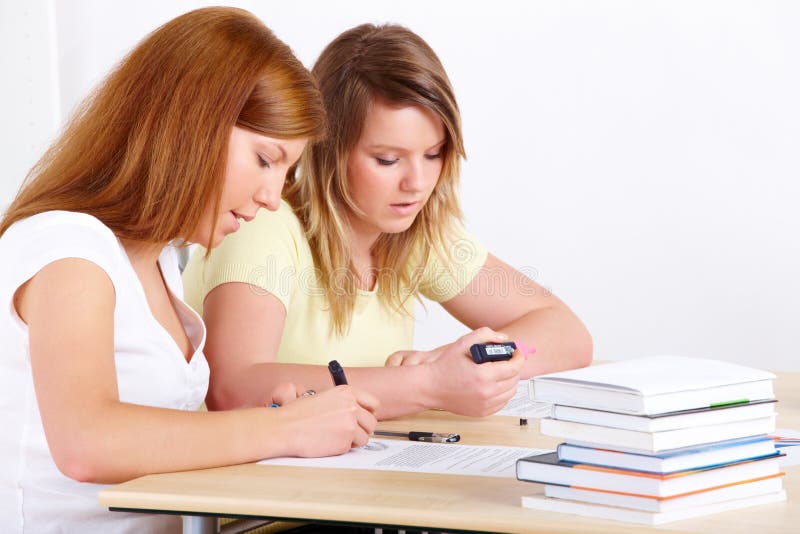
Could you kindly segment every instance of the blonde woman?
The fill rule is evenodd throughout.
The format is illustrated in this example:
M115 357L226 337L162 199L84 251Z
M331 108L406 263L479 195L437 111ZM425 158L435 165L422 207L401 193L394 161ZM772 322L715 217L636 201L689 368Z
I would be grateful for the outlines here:
M97 505L98 484L119 482L150 473L210 467L252 461L271 456L328 456L365 443L374 425L375 399L346 385L300 400L295 385L267 385L264 401L284 404L276 410L265 407L217 413L196 412L207 393L209 369L203 354L205 330L202 320L183 302L174 239L214 246L262 207L277 209L285 171L297 160L307 140L322 132L324 109L313 80L289 49L252 15L237 9L211 8L194 11L170 21L143 40L104 81L37 165L0 223L0 297L5 311L0 315L0 376L2 431L0 443L0 527L3 532L174 532L180 529L179 516L111 513Z
M311 144L305 151L297 174L291 174L283 202L277 212L261 214L207 258L203 249L195 254L183 276L189 303L203 313L209 329L207 353L213 374L207 404L216 409L264 403L266 393L277 381L303 381L318 390L331 385L324 364L334 357L347 367L349 380L380 398L379 419L436 408L479 417L496 411L513 396L519 379L537 374L587 365L591 359L591 338L579 319L558 299L492 255L462 228L458 195L459 163L464 154L459 111L447 75L433 50L418 36L403 27L363 25L344 32L325 48L312 71L320 85L330 125L327 137ZM440 302L449 313L475 331L449 345L425 352L411 351L414 324L413 305L419 294ZM474 342L500 341L510 338L538 349L526 362L518 351L510 361L477 365L469 359L468 348Z

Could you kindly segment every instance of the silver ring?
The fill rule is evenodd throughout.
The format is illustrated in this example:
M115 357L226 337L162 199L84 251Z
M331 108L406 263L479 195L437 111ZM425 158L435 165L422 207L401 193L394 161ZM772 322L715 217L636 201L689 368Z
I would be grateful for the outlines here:
M302 395L302 397L309 397L314 396L316 395L316 391L312 389L307 389Z

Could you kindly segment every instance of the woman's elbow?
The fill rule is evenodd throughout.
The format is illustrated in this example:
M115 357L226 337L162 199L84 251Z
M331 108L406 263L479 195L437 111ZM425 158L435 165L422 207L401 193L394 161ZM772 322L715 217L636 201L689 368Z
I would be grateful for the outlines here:
M99 477L94 466L91 461L87 461L79 458L73 458L68 460L56 461L56 464L60 472L69 478L79 482L95 483L99 481Z
M206 407L212 411L219 411L236 409L249 405L248 400L243 397L241 392L241 388L227 386L224 382L211 380L206 398Z
M110 475L107 463L104 459L102 454L98 454L90 444L77 444L65 445L51 448L52 457L59 471L67 477L78 482L95 483L111 483L124 481Z

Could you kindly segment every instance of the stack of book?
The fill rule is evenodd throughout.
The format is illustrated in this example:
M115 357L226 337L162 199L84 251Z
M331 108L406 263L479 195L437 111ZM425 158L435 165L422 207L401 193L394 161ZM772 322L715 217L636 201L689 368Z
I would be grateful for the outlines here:
M655 525L686 518L785 499L776 449L768 434L775 429L775 403L771 373L721 361L670 356L659 356L618 362L537 377L532 380L532 398L554 404L551 417L541 420L541 433L565 439L555 452L523 458L517 461L517 479L545 484L543 493L523 497L521 505L532 508Z

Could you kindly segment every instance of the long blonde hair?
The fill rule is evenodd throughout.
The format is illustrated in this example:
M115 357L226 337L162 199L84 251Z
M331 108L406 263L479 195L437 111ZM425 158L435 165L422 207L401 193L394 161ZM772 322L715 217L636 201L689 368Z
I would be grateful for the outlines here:
M205 209L218 210L231 128L236 124L276 138L314 137L324 133L324 109L316 83L291 50L254 16L244 10L229 8L203 8L179 16L154 31L126 56L89 98L84 101L58 138L30 172L23 187L0 222L0 236L17 220L48 210L66 210L86 213L95 216L121 238L160 243L192 235Z
M345 210L358 211L348 191L347 169L348 155L359 139L370 104L376 97L397 105L417 105L432 111L443 121L446 138L441 175L428 201L409 229L398 234L382 234L371 250L376 260L379 299L404 313L406 301L417 294L422 271L410 268L410 264L425 266L432 249L443 253L454 224L462 218L457 194L461 158L465 157L459 111L451 84L438 57L422 38L402 26L362 24L341 34L325 48L312 70L321 90L330 126L326 137L309 145L301 160L299 176L291 181L284 195L304 226L332 319L331 329L338 335L344 335L348 330L357 297L357 276L352 265Z

